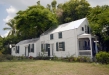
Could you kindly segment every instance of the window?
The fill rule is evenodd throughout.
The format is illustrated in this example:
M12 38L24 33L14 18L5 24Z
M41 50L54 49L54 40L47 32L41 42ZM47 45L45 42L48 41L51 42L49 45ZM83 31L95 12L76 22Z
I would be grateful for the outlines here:
M59 32L58 35L59 38L62 38L62 32Z
M31 44L31 52L34 52L34 44Z
M16 46L16 53L19 53L19 46Z
M43 52L47 51L46 48L46 44L42 43L41 46L41 52Z
M29 44L28 47L28 52L34 52L34 44Z
M90 33L90 29L88 25L87 27L88 31L87 29L88 35Z
M50 40L54 39L53 38L53 34L50 34Z
M65 42L57 42L56 45L56 51L65 51Z
M84 27L82 27L82 31L84 31Z
M46 50L44 51L48 52L50 49L50 44L46 44Z
M89 33L88 34L90 33L90 29L89 26L85 25L85 33Z

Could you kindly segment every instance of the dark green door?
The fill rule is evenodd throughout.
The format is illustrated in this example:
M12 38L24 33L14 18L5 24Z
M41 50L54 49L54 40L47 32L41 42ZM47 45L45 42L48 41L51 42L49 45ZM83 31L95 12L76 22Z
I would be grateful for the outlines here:
M46 49L48 52L48 56L50 56L50 44L46 44Z

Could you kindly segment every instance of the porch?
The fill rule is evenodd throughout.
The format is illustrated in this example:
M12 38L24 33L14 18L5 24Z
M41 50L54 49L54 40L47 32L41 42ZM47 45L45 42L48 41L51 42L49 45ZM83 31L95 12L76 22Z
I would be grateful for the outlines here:
M93 41L96 41L96 37L95 37L90 34L82 34L78 36L78 55L81 56L88 56L92 58L95 56L98 51L97 46L97 44Z

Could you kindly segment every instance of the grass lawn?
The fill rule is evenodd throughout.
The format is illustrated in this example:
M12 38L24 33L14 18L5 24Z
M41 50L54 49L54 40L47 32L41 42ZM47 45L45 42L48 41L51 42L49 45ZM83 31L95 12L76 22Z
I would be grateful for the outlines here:
M35 61L29 61L25 62L27 61L17 62L0 62L0 75L109 75L109 65L103 65L92 63L75 63L63 62L53 61L49 61L37 60Z

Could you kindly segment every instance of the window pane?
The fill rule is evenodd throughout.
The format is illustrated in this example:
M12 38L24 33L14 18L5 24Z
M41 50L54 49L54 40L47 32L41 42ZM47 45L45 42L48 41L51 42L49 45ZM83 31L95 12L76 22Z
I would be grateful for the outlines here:
M58 36L60 37L58 38L62 38L62 32L59 32Z
M53 38L53 34L50 34L50 40L54 39Z
M82 27L82 31L84 31L84 27Z
M63 48L62 43L63 42L59 43L59 48Z

